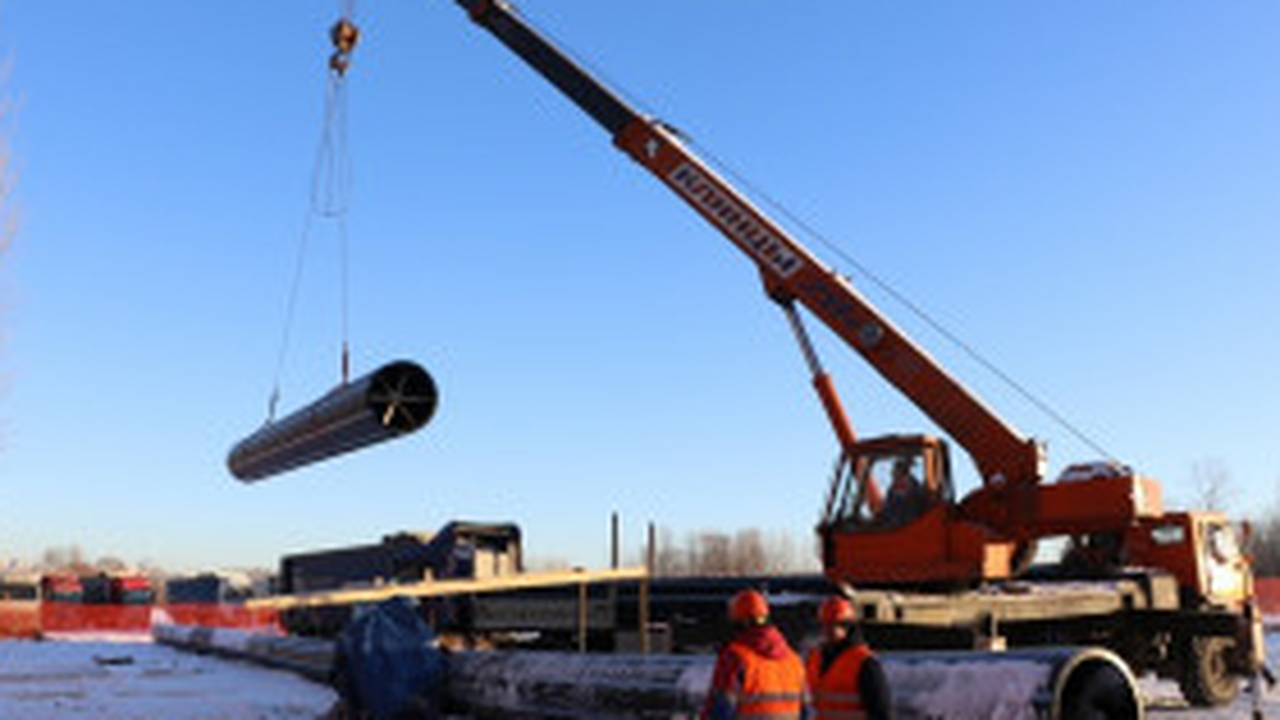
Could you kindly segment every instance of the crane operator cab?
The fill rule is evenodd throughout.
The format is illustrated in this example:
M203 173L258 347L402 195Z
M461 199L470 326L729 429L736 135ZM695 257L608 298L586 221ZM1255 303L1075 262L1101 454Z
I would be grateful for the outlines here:
M858 586L967 583L1010 576L1015 543L996 537L990 530L958 518L946 444L941 439L924 435L897 435L858 441L840 462L829 490L823 518L817 528L826 576L834 583Z
M901 436L895 435L861 441L856 445L852 454L843 458L833 482L824 525L845 530L884 530L909 524L938 503L950 503L954 497L946 444L939 439L923 435Z
M893 459L890 475L891 479L877 518L879 523L888 526L902 525L919 516L929 502L929 492L921 480L918 470L923 464L921 455L901 455Z

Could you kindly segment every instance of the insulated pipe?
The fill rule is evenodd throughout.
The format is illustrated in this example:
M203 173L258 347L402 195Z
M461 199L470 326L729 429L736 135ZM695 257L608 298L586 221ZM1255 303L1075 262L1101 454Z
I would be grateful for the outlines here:
M1052 647L990 652L969 652L965 651L884 653L882 658L897 717L903 720L934 718L1002 718L1013 720L1048 718L1062 720L1141 720L1145 712L1136 683L1125 662L1109 651L1100 648Z
M880 653L893 698L895 714L900 720L948 719L1063 720L1142 720L1143 708L1134 679L1120 658L1103 649L1064 647L995 652ZM710 656L573 654L558 652L494 652L457 653L450 656L446 696L477 718L563 718L588 716L594 718L691 718L697 716L707 692L715 660Z
M448 657L447 687L444 695L453 707L478 720L489 718L589 718L600 720L697 717L711 680L714 658L705 656L605 654L529 651L478 651L452 654Z
M189 625L155 624L152 628L152 636L157 643L200 653L211 653L234 659L252 661L262 665L289 670L315 681L326 682L330 679L335 650L334 643L326 640L292 636L283 636L252 632L228 628L218 628Z
M285 471L408 434L422 427L431 419L438 401L437 387L429 374L421 366L409 361L396 361L358 379L342 385L318 400L277 421L271 422L238 443L230 451L227 462L231 473L242 482L254 482Z

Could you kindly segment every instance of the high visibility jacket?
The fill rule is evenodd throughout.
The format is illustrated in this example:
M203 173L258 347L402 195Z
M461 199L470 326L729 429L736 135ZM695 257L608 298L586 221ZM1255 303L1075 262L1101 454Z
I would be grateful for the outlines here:
M767 657L742 644L733 642L724 651L733 655L740 669L739 680L734 687L713 689L735 708L734 717L762 720L799 720L804 705L805 669L799 657L789 650L781 657Z
M816 720L864 720L866 714L859 687L859 678L864 661L873 654L865 643L856 643L845 650L824 670L822 666L822 648L817 648L810 652L806 665L807 676Z

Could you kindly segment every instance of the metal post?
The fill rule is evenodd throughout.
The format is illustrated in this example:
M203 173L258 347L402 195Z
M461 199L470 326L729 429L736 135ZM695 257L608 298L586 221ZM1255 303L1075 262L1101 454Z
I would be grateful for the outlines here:
M587 584L585 581L578 584L579 591L578 598L578 649L579 653L585 653L587 649L587 615L588 599Z
M647 541L645 566L646 576L652 577L655 571L656 561L656 528L654 522L649 522L647 530Z
M615 570L619 567L620 545L620 524L618 511L614 510L611 515L611 568ZM615 646L619 627L617 623L619 590L618 583L610 583L607 587L607 599L609 611L612 616L610 624L614 638Z
M614 511L611 516L611 568L616 569L620 566L619 559L620 550L619 533L620 526L618 513Z
M655 544L656 533L654 523L650 521L648 528L646 548L645 575L640 581L639 592L639 611L640 651L642 655L648 655L650 651L649 620L649 580L653 575L656 555Z

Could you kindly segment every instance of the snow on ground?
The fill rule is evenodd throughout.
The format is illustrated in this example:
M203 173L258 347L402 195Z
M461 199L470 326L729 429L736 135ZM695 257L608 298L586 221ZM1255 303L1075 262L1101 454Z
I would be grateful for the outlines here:
M32 720L66 720L92 718L103 720L314 720L327 710L336 697L330 689L286 672L185 652L151 642L147 636L88 636L72 640L38 641L22 640L0 641L0 718L22 718Z
M1233 705L1224 708L1209 710L1188 707L1179 694L1176 683L1158 682L1145 678L1138 683L1148 702L1146 717L1150 720L1247 720L1252 717L1253 699L1243 694ZM1280 689L1274 689L1264 693L1264 697L1261 703L1262 717L1280 719Z
M1151 678L1144 678L1139 681L1139 687L1147 700L1147 719L1152 720L1246 720L1252 716L1253 697L1243 694L1233 705L1219 709L1209 710L1189 708L1183 700L1176 684L1172 682L1157 681ZM1265 692L1261 704L1264 718L1273 718L1280 719L1280 687Z
M1182 700L1176 683L1156 680L1148 676L1139 680L1139 687L1148 701L1147 717L1153 720L1221 720L1250 718L1253 705L1252 698L1244 694L1230 707L1211 711L1188 708ZM1273 669L1280 670L1280 629L1272 626L1266 638L1268 663ZM1280 719L1280 685L1264 692L1262 703L1263 717Z

